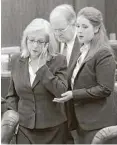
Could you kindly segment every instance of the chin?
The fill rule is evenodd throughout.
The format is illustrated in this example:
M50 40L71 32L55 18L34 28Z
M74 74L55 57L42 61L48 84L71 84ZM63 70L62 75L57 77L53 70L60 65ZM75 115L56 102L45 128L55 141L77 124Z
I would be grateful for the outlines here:
M80 41L79 39L79 43L82 44L84 43L84 41Z
M31 57L34 59L39 58L39 55L32 55Z
M66 42L65 39L59 39L59 42L64 43Z

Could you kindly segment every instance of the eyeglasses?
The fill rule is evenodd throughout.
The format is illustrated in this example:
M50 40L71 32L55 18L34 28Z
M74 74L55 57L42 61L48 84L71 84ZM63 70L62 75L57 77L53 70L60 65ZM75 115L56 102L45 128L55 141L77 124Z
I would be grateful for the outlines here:
M53 29L55 33L63 33L67 31L67 29L71 26L69 25L64 29Z
M28 37L27 39L29 42L29 43L33 44L37 43L37 45L41 46L46 44L47 43L49 42L40 41L40 40L35 41L34 39Z

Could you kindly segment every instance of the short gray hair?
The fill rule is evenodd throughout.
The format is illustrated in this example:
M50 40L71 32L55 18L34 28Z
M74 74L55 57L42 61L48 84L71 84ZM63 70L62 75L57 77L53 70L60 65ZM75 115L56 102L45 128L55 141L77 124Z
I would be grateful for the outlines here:
M51 22L51 18L58 12L65 17L68 22L72 24L75 24L76 20L76 14L73 7L71 6L73 5L63 4L61 5L60 5L54 8L52 12L50 14L50 20Z

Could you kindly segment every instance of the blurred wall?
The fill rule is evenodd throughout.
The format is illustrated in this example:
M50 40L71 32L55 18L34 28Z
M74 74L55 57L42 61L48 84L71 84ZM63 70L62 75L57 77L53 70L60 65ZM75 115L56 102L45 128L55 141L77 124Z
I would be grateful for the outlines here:
M75 8L77 13L81 8L88 6L92 6L98 9L102 12L104 18L105 20L105 1L107 0L75 0Z
M116 33L116 40L117 38L117 0L105 0L105 9L106 7L105 11L105 15L106 19L105 22L108 34L111 33Z
M40 17L48 20L49 16L50 13L55 6L65 3L73 5L73 0L1 0L1 45L2 47L17 46L17 45L19 46L20 44L22 33L25 28L32 20L33 19L38 17L38 18Z
M26 26L35 18L40 17L48 20L49 19L49 15L52 10L56 6L64 3L73 5L77 13L81 8L82 8L86 6L93 6L100 10L103 14L104 17L104 21L107 29L108 34L111 32L116 32L117 35L117 0L1 0L1 45L2 47L17 46L17 45L20 46L20 44L22 33Z

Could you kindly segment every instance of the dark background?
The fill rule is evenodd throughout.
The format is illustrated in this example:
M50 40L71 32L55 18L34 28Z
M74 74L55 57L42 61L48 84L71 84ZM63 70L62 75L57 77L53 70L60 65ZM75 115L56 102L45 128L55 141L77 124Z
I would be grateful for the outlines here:
M1 0L1 46L4 47L16 46L20 46L20 44L22 33L26 26L35 18L43 18L49 20L49 15L50 13L55 7L56 6L64 3L73 5L74 9L75 7L76 12L82 8L86 6L93 6L100 10L103 14L104 18L104 20L107 30L109 36L109 33L116 33L117 36L117 0Z

